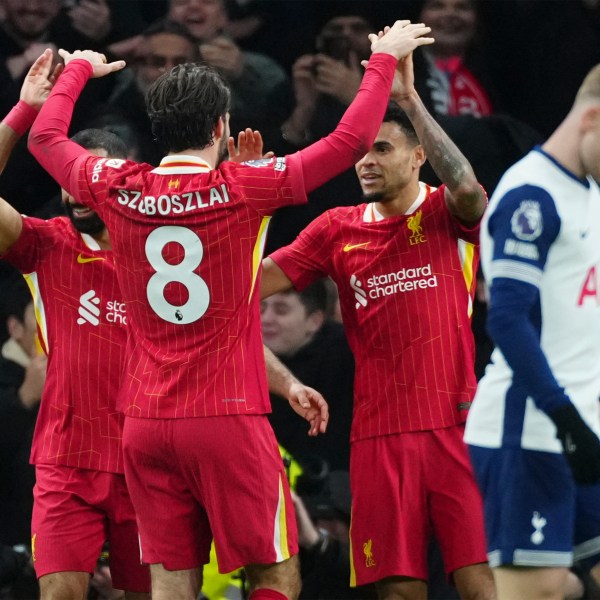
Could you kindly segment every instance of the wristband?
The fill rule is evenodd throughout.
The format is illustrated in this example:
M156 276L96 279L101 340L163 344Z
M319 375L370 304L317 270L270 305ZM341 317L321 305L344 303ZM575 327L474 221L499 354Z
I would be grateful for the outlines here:
M12 109L7 116L3 119L3 123L12 129L18 136L22 136L33 123L38 113L34 108L23 100L20 100Z

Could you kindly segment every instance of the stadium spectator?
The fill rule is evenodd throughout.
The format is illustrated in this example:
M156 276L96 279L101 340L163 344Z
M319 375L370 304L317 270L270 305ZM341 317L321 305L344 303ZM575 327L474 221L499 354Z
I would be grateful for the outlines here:
M234 40L224 34L224 29L229 21L227 0L170 0L166 18L183 26L198 43L202 60L219 71L231 87L231 129L235 131L248 127L266 132L270 127L279 125L285 117L284 111L289 93L289 80L283 68L272 58L260 53L243 51Z
M302 382L322 392L329 405L331 418L326 436L308 437L301 421L289 419L289 411L281 400L272 399L272 412L269 419L279 442L302 464L316 456L327 461L330 469L349 469L349 447L353 386L354 364L342 325L327 317L328 295L325 281L318 281L299 293L292 291L274 295L261 301L261 320L264 343Z
M0 314L5 321L9 337L1 346L0 355L0 422L2 426L0 437L0 503L0 544L11 546L29 544L31 516L33 501L34 470L29 464L29 455L35 423L46 377L46 357L38 352L36 345L36 323L33 304L26 282L19 275L15 280L4 286Z
M478 0L425 0L420 4L419 19L431 24L436 43L431 49L425 49L415 56L417 80L415 85L424 101L434 114L454 116L463 115L488 116L494 112L494 104L490 90L494 90L491 79L486 76L485 58L478 46L479 38L483 36L481 29L482 24L478 14Z
M427 591L427 547L432 528L439 542L446 567L463 598L495 598L494 587L486 556L481 500L462 437L464 423L475 390L473 337L469 328L478 259L478 230L487 199L468 162L430 115L415 90L411 54L398 65L392 96L402 108L392 103L370 151L357 163L356 170L366 204L329 210L310 224L291 245L276 252L263 261L262 297L294 287L300 290L317 278L330 275L337 284L344 323L356 365L350 475L352 488L352 584L377 583L379 598L425 598ZM419 171L427 157L443 184L438 190L419 182Z

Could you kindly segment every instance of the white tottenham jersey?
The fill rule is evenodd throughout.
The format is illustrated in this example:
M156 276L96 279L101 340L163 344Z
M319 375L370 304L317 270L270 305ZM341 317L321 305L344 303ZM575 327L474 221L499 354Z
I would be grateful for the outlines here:
M506 172L493 195L481 227L481 260L487 284L492 285L495 278L507 278L530 284L539 289L538 304L528 317L538 333L542 350L556 379L592 429L600 434L600 191L596 182L576 178L540 148L536 148ZM528 382L515 383L513 371L497 347L480 383L466 425L465 441L473 445L494 448L513 446L534 450L561 452L554 425L524 391Z

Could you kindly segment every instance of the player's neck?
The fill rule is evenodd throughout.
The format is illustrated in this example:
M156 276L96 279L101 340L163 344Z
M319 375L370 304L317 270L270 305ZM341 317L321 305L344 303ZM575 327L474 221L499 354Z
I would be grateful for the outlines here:
M409 210L416 200L420 193L420 188L418 180L402 188L394 198L383 202L375 202L375 209L384 217L389 217L403 215Z
M211 169L214 169L218 161L218 148L216 143L211 146L203 149L187 149L180 152L170 152L167 156L175 156L184 155L196 157L207 163Z
M579 137L578 115L572 111L542 146L543 150L565 168L578 177L585 178L585 171L579 157L578 144L579 146Z
M100 232L95 234L91 234L91 236L98 244L101 250L112 250L112 248L108 232L109 231L105 228Z

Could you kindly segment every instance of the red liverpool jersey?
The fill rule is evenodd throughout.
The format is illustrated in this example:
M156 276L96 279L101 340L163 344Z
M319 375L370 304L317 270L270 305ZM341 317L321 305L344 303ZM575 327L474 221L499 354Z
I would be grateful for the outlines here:
M19 268L26 278L33 296L40 340L48 356L47 375L32 446L31 462L37 464L52 464L119 473L123 472L121 445L122 415L117 412L116 405L125 353L126 328L126 311L117 284L111 252L102 251L91 237L77 232L68 219L60 217L46 221L24 217L22 234L17 242L3 257Z
M159 167L85 155L72 173L71 188L82 203L92 205L105 221L111 236L120 288L127 306L130 337L120 408L130 417L177 418L235 414L262 414L270 411L261 338L257 281L269 217L279 206L307 201L298 157L257 160L246 164L224 163L216 170L197 157L174 155L164 158Z
M310 224L291 245L272 254L272 258L300 290L319 277L330 275L338 286L343 319L356 364L352 440L401 432L437 429L464 422L476 387L474 372L474 343L470 325L478 255L478 226L467 228L451 216L446 207L443 186L435 191L421 183L421 193L409 214L377 220L374 204L336 208L326 212Z

